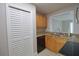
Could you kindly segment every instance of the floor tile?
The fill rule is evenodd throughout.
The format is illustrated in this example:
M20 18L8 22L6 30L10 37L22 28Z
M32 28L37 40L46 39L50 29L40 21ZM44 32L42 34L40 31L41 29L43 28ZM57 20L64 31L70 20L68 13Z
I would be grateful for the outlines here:
M44 49L43 51L38 54L38 56L63 56L63 55L59 53L55 53L47 49Z

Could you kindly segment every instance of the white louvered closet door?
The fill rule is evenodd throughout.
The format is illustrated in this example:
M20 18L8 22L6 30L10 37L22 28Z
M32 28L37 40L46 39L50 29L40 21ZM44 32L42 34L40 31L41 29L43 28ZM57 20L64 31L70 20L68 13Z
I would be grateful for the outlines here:
M7 22L8 26L7 24L8 35L8 39L9 51L9 55L16 56L22 56L31 55L32 53L32 49L31 51L32 47L32 35L33 33L32 32L33 28L32 30L32 25L31 12L19 9L14 7L8 6L8 17Z

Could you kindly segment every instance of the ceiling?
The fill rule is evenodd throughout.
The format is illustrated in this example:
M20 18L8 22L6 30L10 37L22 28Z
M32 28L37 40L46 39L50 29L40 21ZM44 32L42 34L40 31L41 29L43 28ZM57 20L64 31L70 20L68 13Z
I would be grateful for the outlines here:
M60 10L64 8L69 7L75 5L72 3L33 3L36 7L37 12L40 13L44 14L48 14L52 12L52 13L58 10Z

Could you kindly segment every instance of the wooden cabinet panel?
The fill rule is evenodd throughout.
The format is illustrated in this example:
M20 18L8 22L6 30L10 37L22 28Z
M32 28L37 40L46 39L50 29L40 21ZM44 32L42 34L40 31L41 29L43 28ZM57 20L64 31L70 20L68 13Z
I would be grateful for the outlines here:
M64 45L67 41L67 38L63 38L54 36L47 36L46 34L45 39L45 41L46 45L45 43L46 47L47 48L56 53L58 53L60 50Z
M44 27L44 21L43 16L40 16L39 20L40 20L39 24L40 22L40 27Z
M56 42L52 37L50 40L50 50L54 52L58 51L57 50L56 46L57 48L56 43Z
M59 42L57 42L57 52L59 52L61 48L62 48L64 44Z
M42 26L40 24L41 23L40 19L40 16L37 15L36 18L36 26L38 27ZM39 23L39 22L40 22L40 23Z
M57 48L56 50L56 42L52 36L46 36L46 42L45 40L46 44L46 48L50 49L51 51L56 52Z
M51 38L47 36L45 36L45 43L46 43L45 45L48 49L50 46L50 40Z
M36 24L37 28L46 28L47 26L47 20L46 16L41 15L37 15L36 18Z
M45 16L43 16L43 22L45 23L43 25L46 29L47 27L47 17Z
M62 39L62 37L58 37L58 40L56 40L57 44L57 51L58 53L63 46L64 46L67 41L68 38L63 37Z

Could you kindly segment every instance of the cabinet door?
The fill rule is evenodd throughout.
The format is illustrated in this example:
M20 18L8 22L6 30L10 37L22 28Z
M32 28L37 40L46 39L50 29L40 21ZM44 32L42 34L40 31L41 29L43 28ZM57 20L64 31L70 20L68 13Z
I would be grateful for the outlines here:
M37 16L36 20L36 24L37 28L46 28L47 26L47 20L45 16L41 15L37 15L36 18Z
M47 17L45 16L43 16L43 27L46 28L47 28Z
M36 18L36 26L37 28L40 27L40 16L37 15Z
M61 51L60 50L65 44L67 42L68 38L60 37L56 38L59 40L56 40L57 44L57 52Z
M50 40L51 38L47 36L45 36L45 44L46 48L49 48L50 46Z
M38 23L40 23L40 27L43 28L44 26L44 20L42 15L41 14L39 20L40 18L40 22Z
M56 51L57 47L56 49L56 43L55 39L50 36L46 36L46 43L45 41L46 45L46 48L50 49L51 51L56 52L57 50Z
M50 41L50 50L56 53L57 51L57 45L55 39L56 38L51 38Z
M59 50L65 45L63 43L57 42L57 52L61 51Z
M58 37L51 35L53 36L46 36L45 38L46 48L47 48L56 53L58 53L63 46L64 46L67 41L68 38L64 37Z

